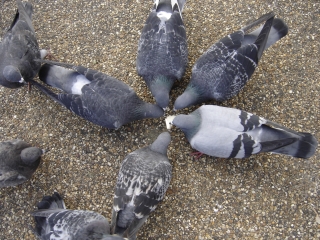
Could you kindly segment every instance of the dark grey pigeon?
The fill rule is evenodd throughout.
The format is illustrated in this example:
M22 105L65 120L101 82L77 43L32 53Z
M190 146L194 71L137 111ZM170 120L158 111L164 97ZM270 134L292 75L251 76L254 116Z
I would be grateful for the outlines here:
M299 158L309 158L314 155L318 143L314 136L309 133L294 131L278 124L247 112L235 109L211 105L204 105L188 115L180 115L168 118L167 121L181 129L184 133L192 147L202 153L212 156L224 158L246 158L261 152L269 152L283 154Z
M174 109L182 109L212 99L219 101L224 101L236 95L245 85L253 73L264 51L288 33L288 26L280 19L274 19L274 13L272 12L264 15L257 20L245 27L223 38L212 46L198 59L193 67L192 72L191 80L184 93L177 98L174 104ZM246 34L247 31L255 26L260 24L265 21L264 25L250 33Z
M169 93L173 84L176 79L181 79L185 71L188 61L188 57L186 33L182 18L181 13L185 4L186 0L155 0L153 9L146 21L145 25L142 31L138 46L137 67L138 74L143 77L152 94L155 98L158 105L163 108L167 107L169 103Z
M127 155L122 164L118 177L115 190L112 216L111 223L111 232L118 235L125 237L131 240L136 239L137 232L149 216L156 208L159 202L163 199L170 182L172 168L167 155L167 149L171 139L169 132L164 132L149 146L139 149Z
M123 82L98 71L81 66L74 66L69 64L55 63L72 69L69 69L55 65L44 64L39 71L39 79L48 84L65 92L57 95L42 85L34 81L31 82L43 92L62 105L81 117L98 125L112 129L118 129L123 125L130 122L146 118L158 118L163 116L164 112L159 106L142 101L137 95L134 90Z
M51 196L44 196L41 202L38 203L38 209L32 213L34 217L36 224L34 231L40 240L66 240L64 239L73 240L119 240L124 238L110 235L110 227L107 219L98 213L92 211L78 210L70 210L66 209L64 202L60 195L56 192Z
M14 140L1 142L0 145L0 187L15 186L24 182L31 178L33 174L39 166L41 155L45 152L41 148L33 147L29 144L19 139Z
M47 53L46 50L39 50L39 48L32 23L32 17L33 9L30 3L17 0L18 9L14 19L10 27L4 36L2 41L0 44L0 85L10 88L19 88L31 79L33 79L40 69L41 63L33 60L36 59L44 58Z

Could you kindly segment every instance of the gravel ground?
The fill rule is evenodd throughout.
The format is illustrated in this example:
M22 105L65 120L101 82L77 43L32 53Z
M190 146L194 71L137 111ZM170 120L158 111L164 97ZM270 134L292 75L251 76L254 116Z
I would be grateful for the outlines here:
M228 160L206 156L195 162L189 154L192 150L181 131L175 128L171 131L172 139L168 153L173 165L173 178L165 198L139 232L138 239L320 239L320 233L320 178L319 150L312 158L306 160L271 154L260 154L244 160ZM50 150L44 157L41 165L31 180L20 186L0 189L0 239L36 239L29 227L34 223L29 214L43 195L52 194L55 189L64 196L67 207L71 209L84 209L97 211L110 219L111 214L113 191L120 164L126 155L136 149L151 143L165 128L164 118L139 121L124 126L118 130L109 130L86 121L62 107L35 89L30 93L24 88L13 90L0 87L0 140L20 138L37 146ZM189 65L185 77L172 89L170 109L177 96L183 92L189 80L192 66L198 57L213 43L230 32L237 30L247 22L271 10L275 11L290 26L289 35L265 52L251 80L238 96L221 104L214 101L209 103L246 110L296 130L310 132L320 139L319 102L320 85L319 80L320 0L283 0L279 1L263 0L244 0L240 1L222 0L188 1L183 15L188 37ZM120 1L100 0L68 0L46 1L31 1L34 6L34 25L41 48L49 48L58 61L84 65L101 71L122 80L133 87L142 99L150 102L154 101L144 82L135 71L137 45L141 30L152 6L151 0ZM15 1L6 1L0 11L0 28L3 34L12 21L16 9ZM180 111L185 113L195 110L195 107ZM171 109L168 114L175 114Z

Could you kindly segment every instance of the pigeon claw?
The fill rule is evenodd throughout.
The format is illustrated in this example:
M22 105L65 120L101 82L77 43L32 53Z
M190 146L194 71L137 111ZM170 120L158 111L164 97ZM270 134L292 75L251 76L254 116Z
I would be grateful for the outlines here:
M202 157L203 153L201 152L194 152L189 154L192 156L193 156L193 158L197 160L201 157Z

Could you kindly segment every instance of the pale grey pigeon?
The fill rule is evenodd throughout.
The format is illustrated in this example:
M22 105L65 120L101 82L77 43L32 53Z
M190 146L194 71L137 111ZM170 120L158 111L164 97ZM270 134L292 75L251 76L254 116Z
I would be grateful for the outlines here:
M41 67L41 63L33 60L43 58L47 55L47 50L39 50L39 48L32 23L32 18L33 8L30 3L17 0L18 9L14 19L10 27L4 36L0 45L0 85L10 88L17 88L22 86L26 82L35 77Z
M33 174L39 166L40 162L41 156L44 152L41 148L33 147L29 144L19 139L14 140L1 142L0 145L0 187L15 186L24 182L31 178Z
M213 99L220 101L224 101L236 95L245 85L253 73L264 51L288 33L288 26L280 19L274 19L274 13L272 12L264 15L257 20L243 28L223 38L209 48L196 62L192 69L192 73L191 80L184 93L177 98L174 104L174 109L181 109ZM246 31L261 23L266 20L264 25L246 35Z
M139 149L127 155L122 164L119 173L115 189L113 209L111 223L111 232L118 235L125 237L131 240L136 239L137 232L149 216L156 208L158 204L163 198L171 180L172 168L167 155L167 149L171 139L169 132L164 132L149 146Z
M186 33L181 13L185 4L186 0L154 0L154 6L146 21L145 25L142 31L138 46L137 64L136 65L138 74L143 77L147 85L159 106L163 108L167 107L169 103L169 93L176 79L181 79L185 71L188 61L188 57Z
M309 133L294 131L278 124L247 112L235 109L211 105L204 105L188 115L169 116L166 121L174 125L182 130L192 147L202 153L212 156L223 158L246 158L261 152L269 152L283 154L299 158L309 158L314 155L318 143L314 136Z
M51 196L44 196L41 202L38 203L38 209L32 213L34 217L36 224L34 231L38 238L42 240L116 240L125 239L118 236L111 236L109 223L107 219L98 213L92 211L78 210L70 210L66 209L64 202L60 195L56 192Z
M148 118L158 118L164 115L164 111L159 106L142 101L137 95L133 89L123 82L98 71L81 66L74 66L69 64L59 63L55 63L62 66L55 65L44 64L39 71L39 76L40 80L54 87L64 91L64 93L57 94L35 81L31 81L36 87L56 101L78 115L89 121L101 126L112 129L117 129L127 123L137 120ZM67 68L61 67L66 65Z

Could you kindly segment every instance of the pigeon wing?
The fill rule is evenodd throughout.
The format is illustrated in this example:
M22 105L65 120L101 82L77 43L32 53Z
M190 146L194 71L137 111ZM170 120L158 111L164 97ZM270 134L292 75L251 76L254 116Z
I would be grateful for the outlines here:
M78 232L87 224L91 222L96 220L107 221L103 216L95 212L89 211L77 210L53 209L48 210L43 209L37 210L32 213L33 216L42 217L46 217L46 224L43 226L41 234L42 239L54 240L73 239L80 239L76 237Z
M0 187L14 186L26 181L27 179L26 177L20 174L19 173L18 171L14 170L9 167L3 166L1 166L0 169Z
M129 238L136 235L139 229L145 221L150 213L155 210L158 203L162 200L171 180L171 166L169 162L163 162L155 166L147 166L140 164L138 165L143 167L143 169L137 169L137 165L140 161L140 157L138 153L134 152L127 156L127 157L123 162L121 169L119 173L118 180L116 185L111 227L116 233L117 229L116 224L120 225L123 224L127 226L123 236ZM130 224L118 223L125 218ZM127 214L127 218L118 216L121 214ZM124 212L129 208L133 212ZM139 149L143 151L148 147ZM160 158L165 156L157 154Z

